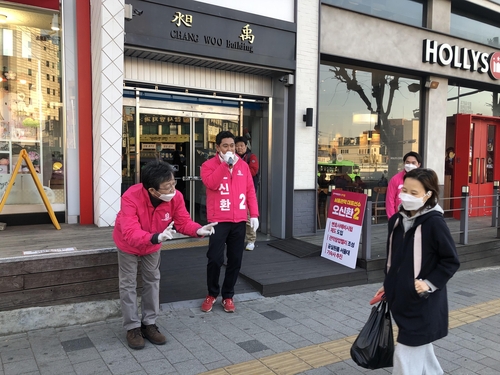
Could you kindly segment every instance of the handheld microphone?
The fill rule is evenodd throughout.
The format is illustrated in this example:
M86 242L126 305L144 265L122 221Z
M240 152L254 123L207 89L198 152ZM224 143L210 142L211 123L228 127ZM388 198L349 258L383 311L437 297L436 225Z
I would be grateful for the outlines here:
M234 160L231 156L228 160L228 163L229 167L233 167L234 161Z

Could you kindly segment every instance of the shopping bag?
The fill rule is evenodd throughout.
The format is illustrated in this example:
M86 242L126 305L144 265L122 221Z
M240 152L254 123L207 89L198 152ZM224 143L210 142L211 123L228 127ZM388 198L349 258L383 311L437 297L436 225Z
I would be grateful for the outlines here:
M387 303L386 301L382 301L378 305L373 307L369 317L367 321L354 342L350 350L351 357L355 363L364 368L371 369L375 369L393 366L394 342L391 318Z

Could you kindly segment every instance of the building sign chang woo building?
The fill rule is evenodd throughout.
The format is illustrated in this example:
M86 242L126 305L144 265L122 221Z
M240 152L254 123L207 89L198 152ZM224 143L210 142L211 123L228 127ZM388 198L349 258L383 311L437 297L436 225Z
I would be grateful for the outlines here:
M237 63L283 69L295 69L296 24L292 23L197 2L177 2L179 6L173 6L154 1L126 0L135 11L125 24L125 48L130 51L147 49L178 55L229 61Z
M435 40L424 39L423 44L423 53L422 57L424 63L437 63L442 66L449 66L456 69L468 70L472 72L477 72L483 74L488 73L491 78L495 80L500 80L500 52L487 53L457 46L452 46L446 43L439 44Z

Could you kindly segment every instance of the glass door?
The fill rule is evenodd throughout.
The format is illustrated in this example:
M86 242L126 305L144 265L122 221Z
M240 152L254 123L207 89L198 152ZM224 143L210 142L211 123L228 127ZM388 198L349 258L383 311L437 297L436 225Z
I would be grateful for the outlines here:
M176 189L183 194L186 206L193 219L202 224L206 224L206 200L204 186L200 178L201 165L209 158L215 155L215 137L222 130L228 130L238 136L240 125L238 112L231 108L225 111L230 113L214 113L214 108L207 108L207 112L171 110L167 109L125 105L123 110L122 179L122 193L133 184L140 182L140 169L151 160L158 159L165 161L174 166L177 183ZM165 102L158 105L165 106Z

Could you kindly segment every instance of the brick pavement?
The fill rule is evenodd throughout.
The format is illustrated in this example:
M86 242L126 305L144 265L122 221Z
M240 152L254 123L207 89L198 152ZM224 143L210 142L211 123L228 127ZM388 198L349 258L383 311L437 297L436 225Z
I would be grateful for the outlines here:
M23 374L175 374L185 375L204 373L208 375L249 374L389 374L391 369L371 371L356 366L349 356L350 344L366 320L370 310L369 301L380 284L363 285L268 298L255 294L241 295L236 299L237 313L226 314L218 302L211 313L206 314L198 310L202 300L162 305L164 310L157 323L169 342L163 346L155 346L147 342L145 349L137 351L128 348L120 319L111 319L101 323L35 330L24 333L0 337L0 375ZM435 343L436 353L447 375L477 374L484 375L500 373L500 267L458 272L449 284L450 318L450 335Z

